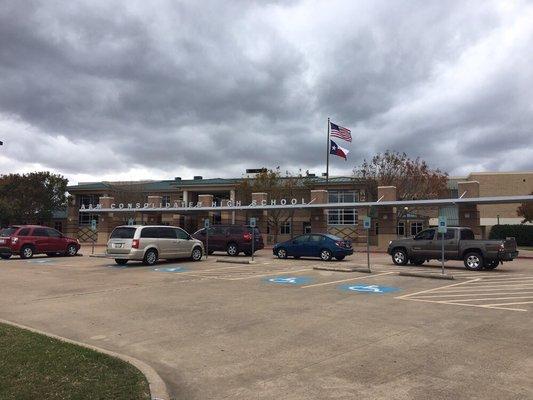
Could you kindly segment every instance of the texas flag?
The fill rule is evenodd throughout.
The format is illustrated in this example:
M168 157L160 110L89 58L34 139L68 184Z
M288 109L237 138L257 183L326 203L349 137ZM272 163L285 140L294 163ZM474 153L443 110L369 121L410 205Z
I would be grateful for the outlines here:
M349 152L350 151L346 149L337 145L333 140L330 140L330 154L336 155L340 157L345 159L347 162L347 156Z

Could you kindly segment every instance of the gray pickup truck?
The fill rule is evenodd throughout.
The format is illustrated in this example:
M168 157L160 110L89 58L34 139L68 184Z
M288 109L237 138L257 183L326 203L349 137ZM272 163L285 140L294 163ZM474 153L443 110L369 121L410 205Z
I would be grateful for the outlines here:
M504 240L476 240L471 229L459 227L449 227L444 235L444 260L463 260L466 268L470 270L495 269L501 263L505 261L511 261L518 256L517 246L514 238L508 238ZM426 261L442 258L442 234L437 233L437 228L431 228L422 231L413 237L390 241L387 252L392 256L392 261L397 265L404 265L408 262L415 265L421 265Z

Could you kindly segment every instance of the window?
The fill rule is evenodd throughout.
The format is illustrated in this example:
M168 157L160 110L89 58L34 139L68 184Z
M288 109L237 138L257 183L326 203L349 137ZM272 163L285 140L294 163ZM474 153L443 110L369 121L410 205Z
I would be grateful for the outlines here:
M158 230L159 238L166 239L176 239L177 237L176 229L175 228L171 228L160 227Z
M47 229L46 230L47 234L49 237L58 238L62 236L61 233L54 229L49 228Z
M159 228L155 227L147 227L142 229L140 237L143 238L158 238L159 236Z
M455 230L451 229L448 229L444 235L444 240L450 240L454 239L454 236ZM438 234L438 238L439 240L442 239L442 234Z
M137 228L121 227L117 227L119 228L115 228L111 234L110 238L113 239L132 239L134 236L136 229Z
M309 235L302 235L297 237L293 240L298 244L301 244L308 241L309 239Z
M15 233L18 228L16 227L14 228L5 228L0 231L0 237L8 237Z
M415 238L415 240L433 240L433 239L435 235L435 229L426 229L428 230L421 231Z
M310 238L310 242L314 243L315 244L323 241L324 240L324 236L320 235L311 235Z
M357 225L358 213L356 209L335 209L331 210L328 210L328 225ZM359 193L352 190L339 190L328 192L328 201L331 203L351 203L359 201Z
M177 236L178 239L182 239L185 240L189 238L189 236L186 232L181 229L175 229L175 234L174 239Z
M171 196L169 195L164 195L162 196L162 200L161 202L163 207L166 207L167 202L169 205L171 202Z
M461 229L460 239L463 240L473 240L475 239L474 234L471 230L467 229L463 229L462 231Z
M29 236L30 230L29 228L24 228L19 231L17 236Z
M90 226L93 219L96 220L98 226L99 216L100 215L96 214L83 212L79 212L79 226Z
M379 233L379 223L377 222L375 222L375 235L378 235Z
M42 228L35 228L33 231L33 236L42 237L48 237L47 230L48 229Z
M283 234L291 234L291 222L289 221L287 221L283 223L280 228L280 233Z
M303 232L304 234L308 234L311 233L311 223L307 221L308 222L303 222Z
M242 233L243 231L241 227L235 226L231 226L233 227L229 227L228 232L229 230L229 234L233 235L237 235Z
M422 222L411 222L411 235L414 236L421 232L423 228L423 226Z
M405 234L405 222L401 221L403 222L398 222L397 229L397 235L400 236L404 236Z
M84 195L79 195L77 196L78 200L78 204L79 206L83 205L87 208L91 204L94 208L99 202L99 197L101 197L97 194L82 194Z

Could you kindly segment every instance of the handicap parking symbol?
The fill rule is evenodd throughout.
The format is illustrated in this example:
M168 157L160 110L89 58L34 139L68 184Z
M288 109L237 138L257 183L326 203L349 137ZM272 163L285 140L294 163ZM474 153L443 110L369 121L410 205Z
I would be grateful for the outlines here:
M303 277L287 276L279 276L275 277L269 277L262 279L266 282L271 284L292 285L301 285L306 284L311 282L312 280L311 278L302 276Z
M339 286L339 290L346 291L366 293L381 294L395 292L401 290L400 288L375 285L359 284L348 284Z
M161 272L171 272L175 273L188 271L187 270L187 269L183 267L163 267L159 268L155 268L154 271Z

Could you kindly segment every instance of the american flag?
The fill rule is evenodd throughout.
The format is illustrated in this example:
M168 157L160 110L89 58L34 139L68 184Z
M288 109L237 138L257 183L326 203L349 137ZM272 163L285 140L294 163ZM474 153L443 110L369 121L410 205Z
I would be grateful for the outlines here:
M350 142L352 141L351 132L349 129L345 128L333 123L334 122L330 122L330 135L344 140Z

